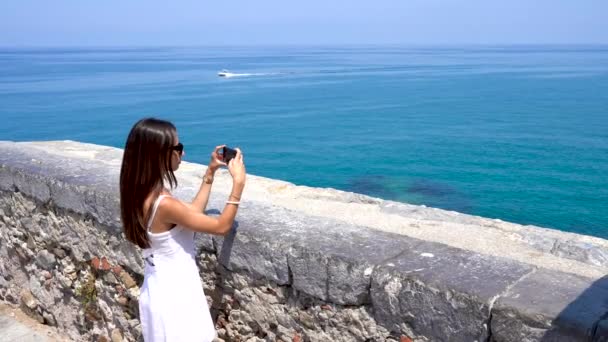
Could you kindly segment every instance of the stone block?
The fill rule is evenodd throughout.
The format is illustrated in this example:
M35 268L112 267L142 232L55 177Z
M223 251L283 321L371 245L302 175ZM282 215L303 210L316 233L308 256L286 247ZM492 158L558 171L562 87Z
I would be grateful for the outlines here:
M404 250L402 254L378 267L372 276L371 296L377 322L394 332L408 334L411 330L434 341L484 341L489 335L488 325L493 300L523 276L531 271L532 267L509 260L487 256L439 244L422 241L415 243L411 242L410 248Z
M608 277L595 280L574 275L541 269L529 275L517 283L496 301L493 311L491 327L494 341L585 341L591 339L594 328L598 323L608 312Z

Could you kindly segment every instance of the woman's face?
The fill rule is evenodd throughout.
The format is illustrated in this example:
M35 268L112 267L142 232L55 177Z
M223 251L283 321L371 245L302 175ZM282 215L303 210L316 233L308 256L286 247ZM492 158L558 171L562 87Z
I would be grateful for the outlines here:
M179 144L179 138L177 134L178 133L176 133L173 146L174 146L172 151L171 152L171 166L173 171L175 171L178 169L181 162L182 156L186 153L182 150L180 151L176 148Z

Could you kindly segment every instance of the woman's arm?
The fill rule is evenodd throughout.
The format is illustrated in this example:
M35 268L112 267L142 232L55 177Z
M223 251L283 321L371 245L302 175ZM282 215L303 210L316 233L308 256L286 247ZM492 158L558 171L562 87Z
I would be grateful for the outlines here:
M188 205L191 209L199 213L203 212L206 208L215 173L219 167L227 165L221 159L219 155L218 151L226 145L217 146L211 154L211 158L207 169L204 175L201 185L197 194L190 205Z
M169 197L159 205L159 219L166 223L179 225L191 230L219 235L224 235L228 233L233 225L234 221L245 184L246 172L241 151L237 148L237 154L229 163L228 168L233 179L233 187L224 209L219 217L210 217L200 212L193 211L183 203L175 198Z
M189 206L192 210L198 213L204 212L208 203L210 193L216 169L212 169L211 167L208 167L203 178L201 185L197 194Z
M231 204L226 204L224 210L218 218L208 216L202 213L193 211L187 206L179 200L172 197L168 197L160 203L158 211L159 219L170 224L175 224L194 231L207 233L217 235L226 235L230 230L233 224L237 211L237 205Z

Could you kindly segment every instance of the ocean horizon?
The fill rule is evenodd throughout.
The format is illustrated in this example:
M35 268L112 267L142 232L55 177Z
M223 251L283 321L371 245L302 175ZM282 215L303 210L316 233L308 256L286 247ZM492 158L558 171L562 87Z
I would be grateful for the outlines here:
M418 204L519 223L608 238L608 45L499 45L429 46L369 45L158 47L52 47L0 48L0 141L74 140L122 148L132 123L143 117L152 116L174 121L185 149L185 161L207 164L212 147L221 144L241 147L246 157L248 173L315 187L329 187L407 203ZM218 77L218 71L228 69L232 77Z

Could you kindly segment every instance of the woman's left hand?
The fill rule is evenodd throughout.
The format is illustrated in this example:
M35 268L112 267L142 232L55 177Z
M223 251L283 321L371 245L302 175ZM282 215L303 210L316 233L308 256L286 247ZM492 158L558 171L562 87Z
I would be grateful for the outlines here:
M211 159L209 163L208 167L214 172L222 166L226 166L227 164L221 160L221 158L219 154L219 151L226 145L219 145L221 146L216 146L215 150L211 153Z

